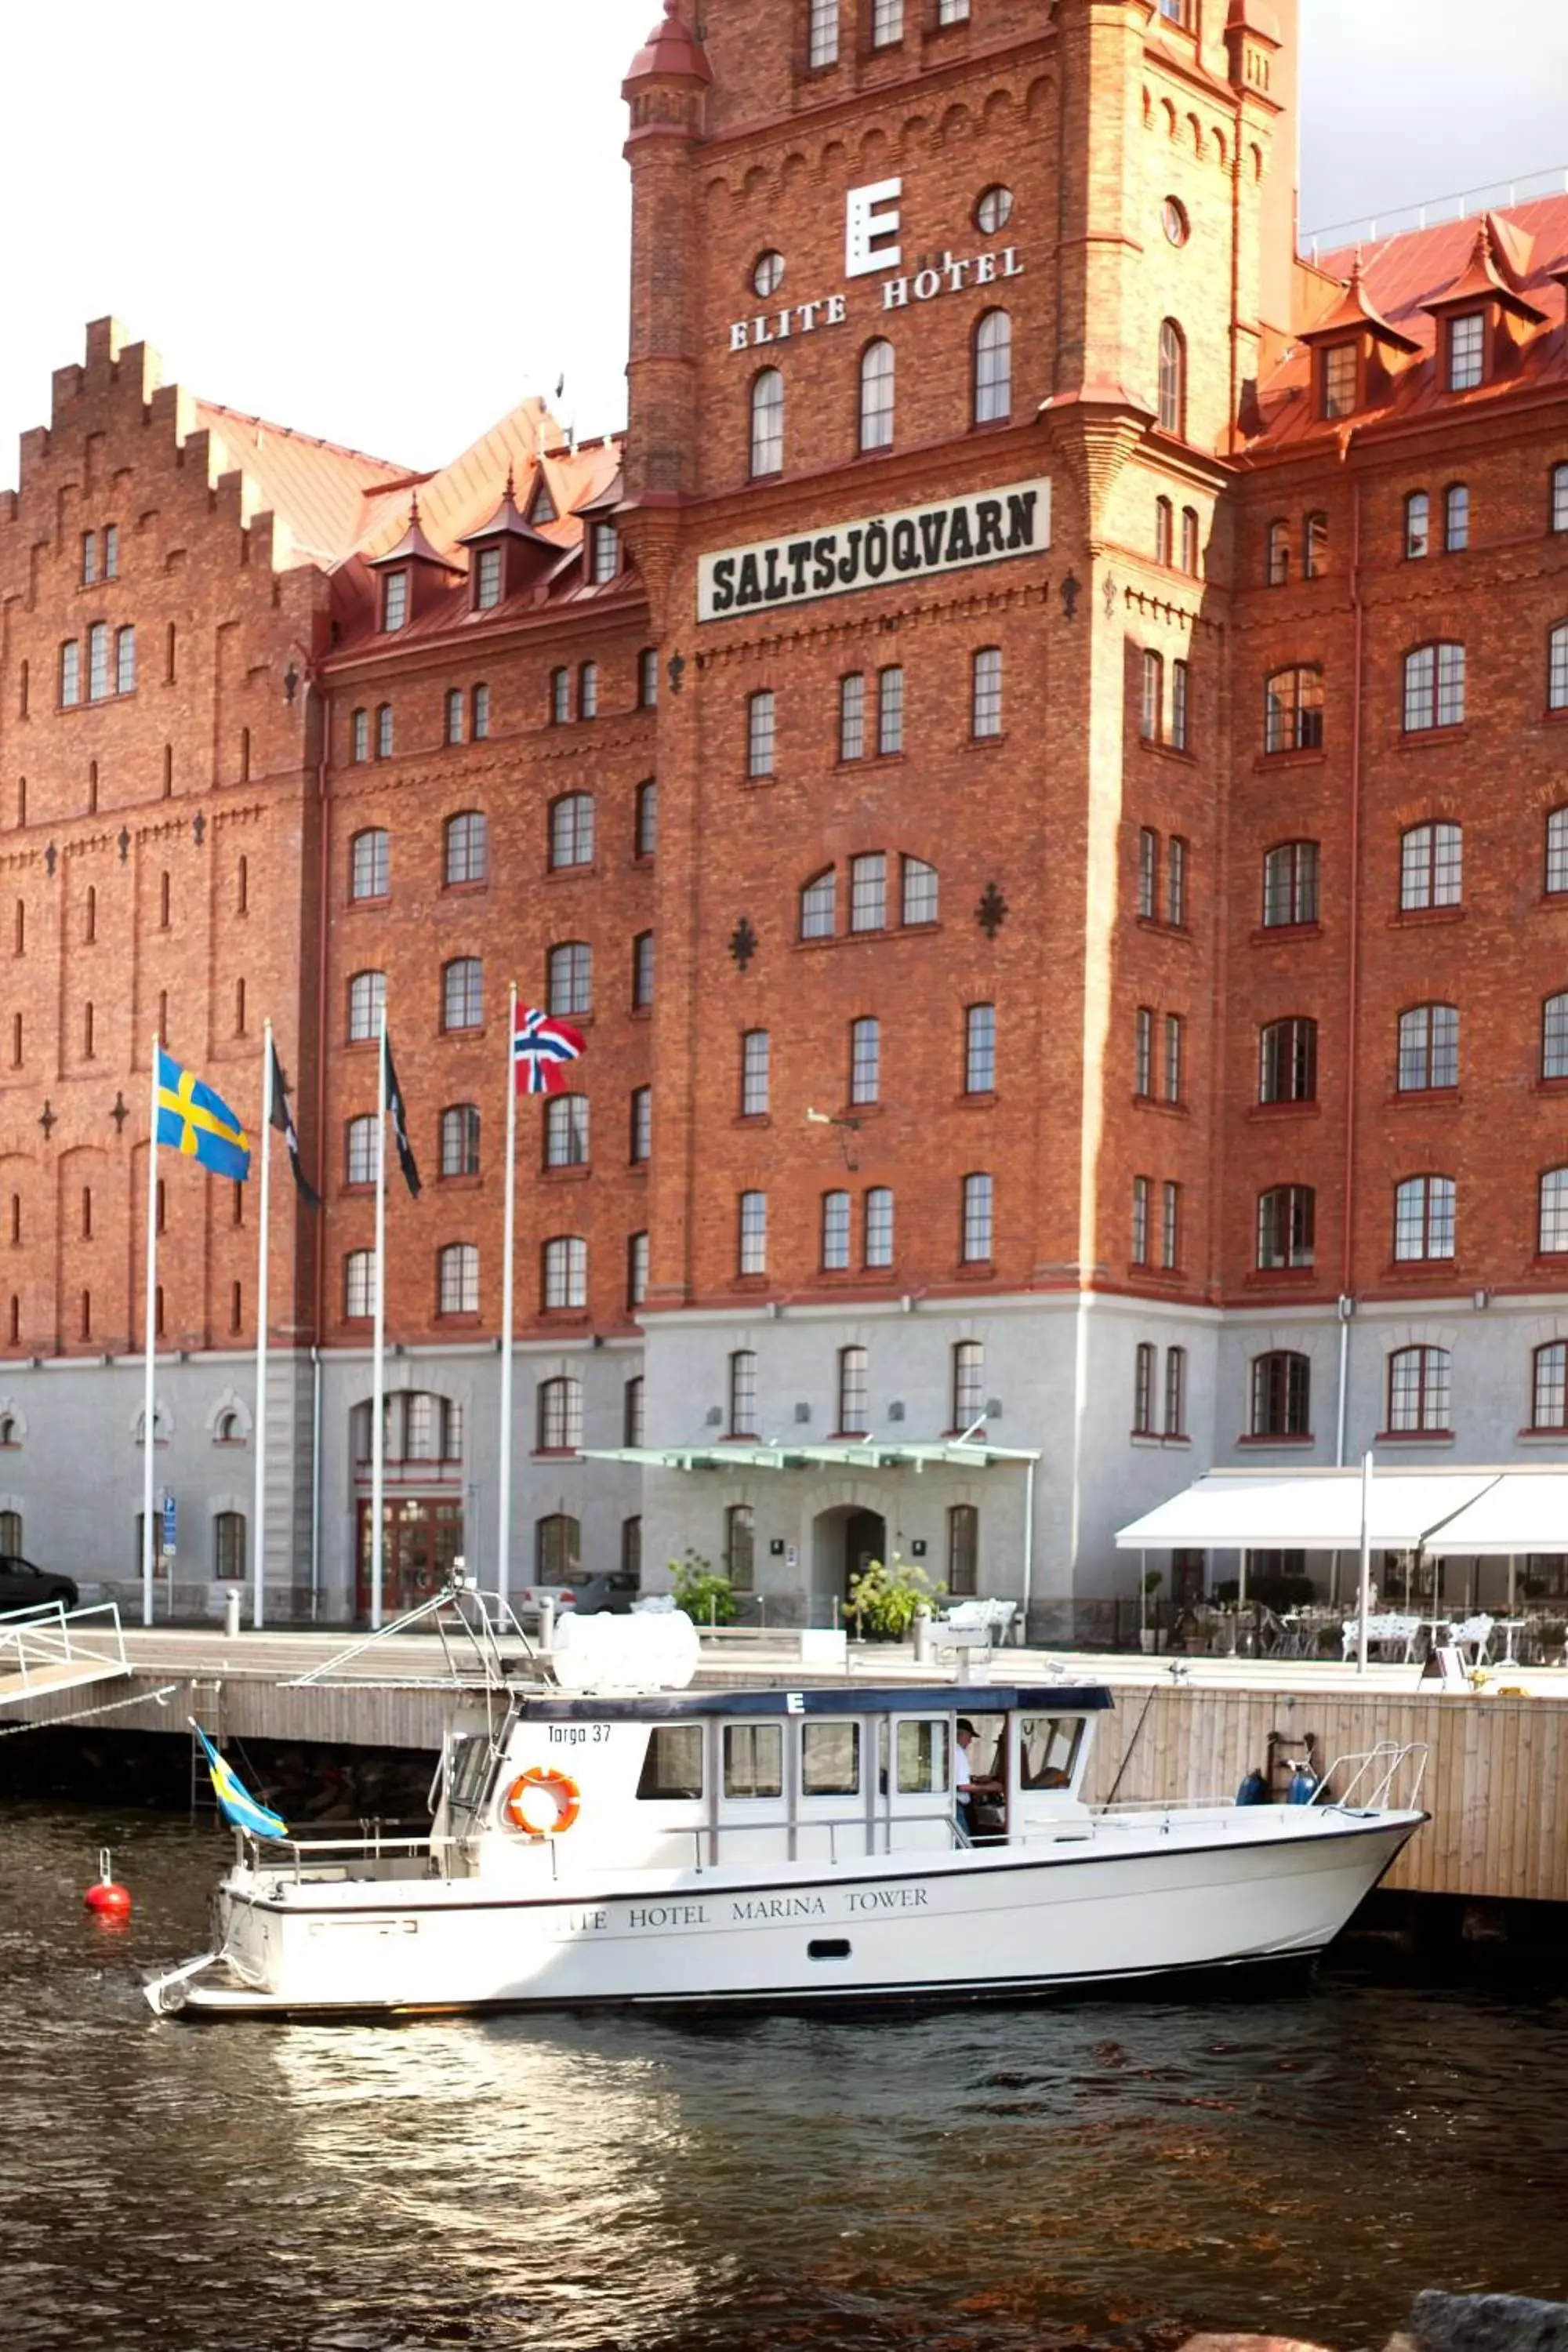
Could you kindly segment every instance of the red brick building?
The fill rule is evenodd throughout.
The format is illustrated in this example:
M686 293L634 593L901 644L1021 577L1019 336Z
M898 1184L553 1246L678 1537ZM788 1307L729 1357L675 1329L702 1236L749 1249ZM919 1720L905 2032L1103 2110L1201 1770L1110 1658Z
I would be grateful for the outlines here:
M387 1253L393 1591L408 1591L455 1549L494 1581L507 985L586 1031L571 1097L521 1106L511 1582L696 1554L726 1563L777 1612L826 1616L859 1559L898 1550L952 1587L1026 1595L1040 1625L1091 1624L1121 1584L1112 1530L1214 1460L1526 1456L1568 1444L1568 1142L1555 1095L1568 1088L1568 800L1555 722L1568 713L1568 203L1551 199L1305 264L1295 255L1295 6L1279 0L710 0L700 40L671 5L626 79L635 218L626 444L573 448L534 401L429 478L160 391L148 355L94 328L0 523L0 861L16 925L0 1064L0 1513L26 1549L110 1580L130 1577L140 1475L139 1172L152 1032L255 1118L261 1020L276 1024L321 1213L275 1186L268 1578L280 1608L352 1609L367 1532L376 1021L384 1003L424 1189L392 1184ZM203 1589L243 1559L255 1411L251 1200L182 1168L167 1177L159 1434ZM106 1433L91 1504L66 1475L88 1430Z

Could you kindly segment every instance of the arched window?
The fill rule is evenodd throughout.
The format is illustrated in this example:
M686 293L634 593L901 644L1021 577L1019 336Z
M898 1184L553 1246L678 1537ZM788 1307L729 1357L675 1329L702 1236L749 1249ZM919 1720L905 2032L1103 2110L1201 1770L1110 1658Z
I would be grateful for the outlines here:
M1315 1191L1310 1186L1286 1184L1260 1193L1258 1204L1256 1262L1258 1270L1272 1271L1311 1266L1315 1261Z
M358 708L353 711L351 721L351 759L355 764L366 761L370 754L369 715L367 709Z
M377 1172L379 1120L375 1113L355 1116L347 1122L345 1133L345 1182L352 1186L374 1184Z
M0 1551L10 1557L24 1556L24 1528L22 1515L13 1509L0 1511Z
M1532 1398L1531 1426L1537 1430L1568 1431L1568 1344L1559 1341L1542 1346L1533 1351L1531 1392Z
M586 1306L587 1247L584 1238L574 1235L553 1236L543 1244L542 1255L542 1298L545 1309L575 1309Z
M389 890L389 835L384 829L363 829L353 836L351 845L351 867L350 896L353 901L385 898Z
M552 670L550 683L550 719L552 725L568 724L572 719L572 674L569 668L563 667Z
M1554 710L1568 709L1568 621L1558 625L1552 630L1549 641L1549 708Z
M731 1589L748 1592L753 1588L755 1537L753 1507L745 1503L728 1507L725 1516L724 1569Z
M1405 656L1404 667L1404 729L1407 733L1463 724L1466 717L1466 648L1461 643L1443 642L1419 646Z
M20 1424L13 1414L0 1415L0 1449L14 1450L21 1444ZM5 1549L9 1549L14 1548L6 1545Z
M955 1598L973 1597L978 1590L979 1514L977 1506L964 1504L949 1507L947 1516L947 1553L946 1583L949 1593Z
M472 1177L479 1173L480 1116L478 1105L465 1103L450 1106L442 1111L440 1132L440 1173L443 1178Z
M845 1436L865 1434L869 1427L868 1402L868 1351L863 1345L842 1348L838 1352L837 1412L837 1433Z
M1540 1202L1538 1250L1541 1255L1568 1253L1568 1166L1546 1171L1540 1179L1539 1194Z
M1312 667L1300 667L1279 671L1267 679L1265 692L1265 752L1273 753L1321 749L1323 741L1323 681L1321 670Z
M634 1010L646 1010L653 1004L655 983L655 934L651 931L644 931L635 936L632 943L631 1003Z
M757 1356L752 1350L739 1350L731 1353L729 1361L729 1433L731 1437L757 1435Z
M471 1315L479 1312L479 1249L474 1244L458 1243L445 1246L438 1252L437 1313L441 1316Z
M1568 1078L1568 993L1559 993L1546 999L1542 1008L1541 1077L1551 1080Z
M1136 1437L1154 1434L1153 1399L1156 1362L1156 1349L1151 1342L1137 1343L1134 1358L1134 1390L1131 1433Z
M1158 348L1158 420L1161 430L1175 436L1184 436L1186 407L1186 346L1183 331L1174 320L1167 319L1161 325Z
M366 1042L376 1038L385 1001L385 974L380 971L363 971L353 976L349 983L348 1042Z
M393 707L389 703L379 706L376 715L376 758L383 759L393 756L395 740Z
M535 1555L535 1581L550 1587L569 1584L581 1574L581 1528L577 1519L563 1512L542 1517L536 1523Z
M581 1382L574 1378L562 1376L542 1381L537 1392L537 1449L542 1452L578 1452L583 1443L583 1393Z
M821 1258L824 1271L841 1271L848 1268L850 1254L851 1202L848 1192L837 1190L826 1192L822 1198Z
M1450 1422L1451 1361L1449 1351L1439 1347L1417 1346L1393 1351L1388 1361L1387 1430L1392 1434L1447 1433Z
M1316 841L1300 840L1279 845L1266 853L1263 863L1263 927L1276 928L1316 922L1319 919L1320 895L1320 845Z
M893 345L884 339L871 342L861 355L859 377L858 434L860 449L864 452L890 447L894 438L895 362Z
M784 465L784 396L783 377L778 370L763 369L752 381L750 408L750 473L754 478L781 472Z
M776 709L774 692L769 688L752 693L747 703L747 775L752 778L771 776L774 772Z
M549 865L553 869L591 866L595 856L595 801L590 793L575 793L563 796L552 804L550 819Z
M458 958L447 963L443 970L442 1006L442 1029L447 1032L478 1029L483 1023L482 962L477 958Z
M855 1019L850 1025L849 1098L851 1103L859 1105L876 1103L879 1097L880 1041L879 1021L874 1017L868 1016Z
M1183 509L1181 522L1181 570L1189 576L1198 577L1201 567L1200 531L1199 519L1195 510L1187 506Z
M588 1165L590 1158L590 1108L588 1096L576 1093L565 1093L548 1097L544 1108L544 1164L548 1169Z
M977 740L997 738L1003 734L1003 649L995 646L978 649L972 657L971 721L973 737Z
M1300 1353L1276 1350L1257 1357L1252 1363L1250 1434L1260 1437L1298 1437L1310 1434L1310 1360Z
M1173 509L1170 499L1163 496L1157 499L1155 505L1155 562L1162 566L1169 566L1173 563Z
M216 1513L213 1519L214 1574L219 1580L242 1580L246 1574L246 1520L243 1514L232 1511Z
M954 1343L952 1353L952 1429L961 1436L982 1423L984 1416L984 1345L976 1339Z
M866 679L863 672L856 672L844 676L839 681L839 733L838 756L841 761L858 760L865 755Z
M1170 1347L1165 1353L1164 1434L1170 1438L1185 1435L1186 1351L1183 1347Z
M742 1117L753 1118L766 1115L770 1106L770 1034L768 1031L759 1029L742 1033L741 1097L740 1109Z
M964 1263L986 1263L992 1259L994 1241L994 1181L990 1173L971 1173L963 1180L962 1197L961 1256Z
M738 1202L737 1273L742 1276L761 1276L767 1272L768 1204L767 1192L759 1190L747 1190L741 1192Z
M488 866L488 828L485 814L479 811L463 811L451 815L444 824L443 879L447 887L478 884L485 879Z
M805 940L834 937L836 930L836 868L829 867L805 884L800 894L800 937Z
M923 860L906 856L901 860L901 920L906 927L933 923L939 919L939 877L936 869Z
M965 1010L964 1090L965 1094L988 1094L994 1091L996 1072L996 1023L994 1003L984 1003L968 1006Z
M1402 1181L1395 1189L1394 1254L1395 1261L1449 1260L1455 1255L1456 1186L1453 1179L1440 1175L1422 1175Z
M1260 1031L1258 1099L1262 1104L1310 1102L1316 1098L1318 1024L1310 1017L1294 1016L1265 1025Z
M645 1395L644 1378L636 1374L623 1384L623 1444L629 1446L640 1446L645 1441Z
M1448 485L1444 493L1444 551L1450 553L1463 551L1468 548L1470 532L1470 494L1467 485L1460 483Z
M888 1268L894 1263L894 1232L895 1201L893 1190L887 1187L871 1187L867 1191L864 1205L864 1238L863 1263L868 1269Z
M598 712L598 664L593 661L586 661L580 665L578 674L578 718L584 720L595 719Z
M1461 826L1449 823L1428 823L1405 830L1401 838L1400 910L1423 911L1461 904L1463 877L1463 835Z
M1140 738L1147 743L1157 743L1161 740L1163 714L1163 662L1161 654L1152 650L1143 650L1141 662Z
M975 329L973 352L973 419L976 424L1007 421L1012 407L1012 321L1006 310L994 310L982 315Z
M1303 519L1302 571L1304 578L1316 578L1322 575L1327 566L1328 546L1328 517L1321 511L1308 513Z
M1289 525L1282 520L1277 520L1268 526L1266 536L1266 584L1271 587L1287 584L1289 574Z
M584 942L567 941L550 949L547 968L547 1009L552 1014L570 1016L588 1014L592 1003L592 948Z
M1424 560L1430 551L1430 499L1427 491L1418 490L1408 495L1405 502L1405 557L1410 561Z
M1457 1007L1441 1003L1415 1006L1400 1016L1398 1029L1397 1091L1407 1092L1455 1087L1458 1082L1459 1051L1459 1016Z

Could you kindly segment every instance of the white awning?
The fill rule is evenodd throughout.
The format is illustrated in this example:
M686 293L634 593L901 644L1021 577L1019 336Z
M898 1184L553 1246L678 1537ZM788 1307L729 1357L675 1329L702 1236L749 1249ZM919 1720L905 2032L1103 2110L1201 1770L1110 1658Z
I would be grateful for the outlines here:
M614 1449L583 1449L583 1458L682 1472L705 1471L735 1472L802 1468L913 1469L918 1473L930 1466L984 1469L996 1463L1033 1463L1040 1458L1036 1451L956 1441L893 1443L868 1438L817 1444L766 1444L740 1441L719 1445L664 1448L631 1445Z
M1527 1469L1505 1472L1454 1520L1428 1539L1426 1548L1431 1555L1503 1556L1568 1552L1568 1471Z
M1362 1480L1360 1469L1331 1470L1214 1472L1117 1533L1116 1544L1123 1549L1157 1549L1355 1551L1360 1546ZM1369 1499L1370 1547L1376 1551L1436 1550L1472 1551L1479 1547L1458 1538L1438 1546L1437 1536L1498 1484L1502 1474L1489 1469L1437 1472L1373 1469ZM1545 1542L1495 1549L1552 1549Z

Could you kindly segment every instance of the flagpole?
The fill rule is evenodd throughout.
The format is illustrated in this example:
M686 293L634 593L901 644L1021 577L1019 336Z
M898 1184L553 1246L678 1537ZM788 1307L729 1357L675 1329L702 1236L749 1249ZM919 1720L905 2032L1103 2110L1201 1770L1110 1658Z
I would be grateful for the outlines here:
M379 1021L377 1158L375 1236L373 1398L373 1454L371 1630L379 1631L383 1623L384 1442L384 1286L386 1170L386 1129L388 1107L386 1011L384 998Z
M143 1436L142 1620L145 1628L153 1625L153 1509L155 1451L155 1351L157 1228L157 1151L161 1037L155 1033L152 1042L151 1066L144 1321L145 1354Z
M260 1632L264 1622L264 1575L266 1528L267 1392L269 1305L269 1138L273 1109L273 1033L269 1018L264 1024L264 1061L261 1120L258 1267L258 1285L257 1394L253 1524L253 1626Z
M513 1440L513 1328L514 1307L516 1109L517 1095L515 1045L518 992L514 980L510 988L507 1046L506 1139L503 1227L503 1318L500 1378L500 1430L497 1601L503 1610L509 1599Z

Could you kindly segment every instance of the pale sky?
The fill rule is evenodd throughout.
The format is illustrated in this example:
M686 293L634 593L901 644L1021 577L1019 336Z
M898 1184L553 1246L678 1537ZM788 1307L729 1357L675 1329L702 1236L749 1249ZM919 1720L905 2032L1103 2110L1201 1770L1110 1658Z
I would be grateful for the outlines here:
M585 436L622 423L628 214L619 80L661 0L265 0L248 9L118 0L12 0L0 12L0 83L9 95L0 165L5 229L0 352L0 485L15 482L17 433L47 419L51 370L80 358L85 320L110 312L163 353L165 375L212 399L421 468L450 457L526 394L568 380L559 414ZM1304 229L1568 163L1560 94L1568 77L1568 7L1521 0L1304 0Z

